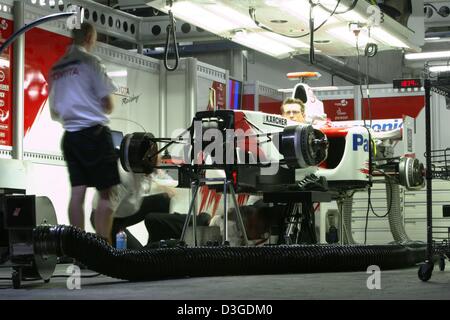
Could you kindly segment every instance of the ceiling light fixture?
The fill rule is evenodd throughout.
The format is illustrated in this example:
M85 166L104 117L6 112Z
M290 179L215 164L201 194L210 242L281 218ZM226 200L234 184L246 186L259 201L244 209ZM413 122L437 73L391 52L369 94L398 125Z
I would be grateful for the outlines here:
M410 60L422 60L433 59L450 58L450 51L438 51L434 52L427 52L417 53L405 54L405 59Z
M107 75L110 77L117 77L115 78L122 77L127 77L128 75L128 74L127 70L119 70L117 71L113 71L107 72Z
M429 68L429 71L432 72L446 72L450 71L450 65L443 65L439 66L433 66Z

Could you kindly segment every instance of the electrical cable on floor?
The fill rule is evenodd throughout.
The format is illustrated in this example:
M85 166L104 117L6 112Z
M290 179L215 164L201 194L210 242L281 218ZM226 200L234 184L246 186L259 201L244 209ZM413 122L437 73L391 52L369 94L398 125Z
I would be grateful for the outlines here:
M80 275L80 278L93 278L101 276L101 274L99 273L96 273L92 274ZM53 278L67 278L75 276L73 275L54 275L50 277ZM34 281L38 281L43 279L41 278L24 278L20 280L23 281L30 281L28 282ZM0 278L0 281L10 281L14 280L10 277L2 277L4 278Z

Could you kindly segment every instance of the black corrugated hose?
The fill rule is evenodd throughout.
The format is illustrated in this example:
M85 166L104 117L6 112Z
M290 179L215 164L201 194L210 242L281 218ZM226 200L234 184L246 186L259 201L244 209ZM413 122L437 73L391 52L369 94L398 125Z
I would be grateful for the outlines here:
M166 278L233 275L270 274L325 272L366 271L369 265L377 265L382 270L402 268L412 266L425 260L425 245L419 245L406 246L400 245L347 245L343 246L335 245L301 245L250 247L200 247L194 248L182 247L140 250L116 250L94 234L84 232L74 226L39 226L34 231L35 252L42 254L55 254L59 256L65 255L73 258L84 264L90 269L111 277L134 281L140 281Z

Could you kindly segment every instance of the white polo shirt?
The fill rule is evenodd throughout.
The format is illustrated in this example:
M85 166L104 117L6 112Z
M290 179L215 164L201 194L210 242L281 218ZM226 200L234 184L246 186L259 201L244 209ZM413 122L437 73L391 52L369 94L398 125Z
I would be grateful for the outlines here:
M100 124L107 124L109 121L102 107L101 99L115 92L117 89L112 80L107 76L105 67L101 63L99 58L89 53L83 47L72 45L64 57L55 64L50 72L49 80L50 90L49 101L52 118L62 123L65 130L72 132L77 131Z

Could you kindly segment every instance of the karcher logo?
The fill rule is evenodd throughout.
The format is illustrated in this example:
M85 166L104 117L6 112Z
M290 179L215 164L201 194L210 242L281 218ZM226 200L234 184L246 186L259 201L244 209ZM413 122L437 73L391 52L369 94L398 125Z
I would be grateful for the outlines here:
M266 124L279 127L286 127L287 125L287 119L278 116L272 115L266 115L264 118L264 122L262 123Z

